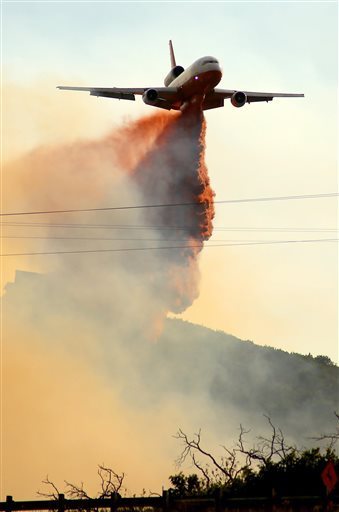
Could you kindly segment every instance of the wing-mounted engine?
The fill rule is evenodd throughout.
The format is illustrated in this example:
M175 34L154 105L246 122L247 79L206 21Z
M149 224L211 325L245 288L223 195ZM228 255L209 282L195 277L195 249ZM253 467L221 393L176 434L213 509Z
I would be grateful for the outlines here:
M232 95L231 99L231 103L233 106L238 108L244 106L247 100L247 97L245 93L241 91L237 91Z
M174 79L178 77L184 70L183 66L177 65L174 67L173 67L164 80L164 85L167 87L172 83Z
M145 91L142 97L143 100L145 104L151 105L155 105L158 99L158 92L154 89L149 89Z
M143 93L142 97L142 101L143 100L145 104L169 110L171 110L171 105L166 99L162 98L159 96L159 92L155 89L148 89Z

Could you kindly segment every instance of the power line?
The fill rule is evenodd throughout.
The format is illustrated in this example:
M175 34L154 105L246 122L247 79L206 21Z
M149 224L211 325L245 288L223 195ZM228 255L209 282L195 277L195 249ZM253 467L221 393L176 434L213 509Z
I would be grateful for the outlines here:
M91 208L77 209L52 210L21 212L14 212L0 213L1 217L8 216L37 215L45 214L76 213L107 211L140 209L155 208L179 207L195 206L195 207L204 205L204 202L200 203L192 202L180 203L148 204L144 205L117 206L115 207ZM334 197L338 197L339 193L324 193L322 194L312 194L296 195L282 196L264 197L250 198L234 199L214 201L214 204L222 204L245 203L255 202L278 201L291 200L312 199L316 199Z
M188 235L185 239L161 238L127 238L113 237L115 238L92 237L69 237L47 236L1 236L2 239L20 239L27 240L25 239L34 240L67 240L76 241L80 240L87 241L141 241L164 242L188 242L190 238ZM229 242L244 241L244 240L235 239L231 240L227 239L227 240L218 239L216 240L209 240L208 243L221 242ZM247 241L251 240L246 240Z
M261 228L239 227L213 227L213 231L217 230L222 231L229 231L252 232L308 232L326 232L335 233L339 230L335 228L289 228L279 227Z
M203 247L219 247L242 246L267 245L282 244L316 243L331 242L338 242L339 238L334 238L332 239L318 239L296 240L273 241L253 242L247 242L233 243L209 245L205 245L202 243L198 245L169 246L163 247L144 247L128 248L106 249L81 250L63 251L30 252L22 253L12 253L2 254L1 257L20 256L47 255L76 254L102 253L125 252L156 250L190 249L196 248L200 249Z
M2 226L6 227L10 226L19 227L67 228L82 229L110 229L143 230L188 230L192 228L192 226L179 226L157 225L142 225L120 224L102 224L80 223L55 223L31 222L8 222L2 222ZM250 232L254 231L271 232L336 232L337 228L324 228L302 227L298 228L282 227L256 227L218 226L214 226L212 231L246 231Z
M4 226L13 226L36 227L46 227L50 228L54 227L67 228L106 229L153 229L174 230L186 230L191 228L188 226L181 226L151 225L142 225L120 224L102 224L80 223L57 223L35 222L5 222L0 223Z
M168 237L164 238L159 237L157 238L149 238L143 237L139 238L133 237L101 237L63 236L30 236L22 235L24 236L10 235L2 235L0 238L8 240L46 240L81 241L131 241L172 242L187 242L193 238L189 236L179 239L172 238ZM256 240L250 239L242 240L238 238L232 239L218 239L210 238L209 240L205 240L205 243L228 242L254 242L277 241L275 240Z
M156 242L163 243L168 242L177 243L188 243L192 238L188 236L182 239L168 238L140 238L130 237L126 238L114 237L107 238L101 237L84 237L40 236L1 236L2 239L11 240L34 240L79 241L96 241L104 242L108 241L131 242ZM280 240L272 240L262 239L258 240L254 239L243 239L235 238L233 239L214 239L204 240L204 244L210 245L222 242L232 243L239 242L276 242L274 241L280 242Z

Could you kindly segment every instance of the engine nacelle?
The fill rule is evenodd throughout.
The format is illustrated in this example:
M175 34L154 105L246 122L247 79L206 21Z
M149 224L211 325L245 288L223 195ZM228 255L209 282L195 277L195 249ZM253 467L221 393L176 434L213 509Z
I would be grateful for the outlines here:
M164 80L164 85L167 87L172 83L174 79L178 77L184 70L184 69L182 66L178 65L171 69L171 70L168 74Z
M151 105L155 105L157 102L159 96L157 91L154 89L149 89L145 91L142 97L142 101L143 100L145 104Z
M247 97L245 93L241 91L236 91L232 96L231 98L231 102L233 106L238 108L244 106L247 100Z

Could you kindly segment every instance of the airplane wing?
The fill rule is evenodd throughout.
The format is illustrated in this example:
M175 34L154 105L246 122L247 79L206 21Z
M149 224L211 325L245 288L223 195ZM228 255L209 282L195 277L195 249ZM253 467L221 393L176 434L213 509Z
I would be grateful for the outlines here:
M165 108L171 108L172 103L174 103L177 98L178 89L175 87L155 87L133 88L120 88L112 87L114 88L91 87L79 87L59 86L56 88L63 90L84 91L89 93L94 96L130 100L135 101L135 95L143 95L147 90L154 89L157 91L159 100L163 102Z
M58 86L57 88L62 90L83 91L88 92L94 96L136 101L135 100L135 95L139 95L143 96L146 91L157 93L157 98L152 98L150 102L144 99L145 103L169 110L173 108L177 109L181 102L180 91L178 87L155 87L133 88L124 88L86 87ZM247 103L263 101L269 102L275 97L304 97L304 94L270 93L220 89L215 89L207 94L203 103L203 109L205 110L224 106L224 100L231 97L236 93L240 93L243 103L235 106L240 106L247 102Z
M273 98L278 97L304 97L304 94L280 93L263 92L259 92L241 91L243 93L246 95L246 101L247 103L264 101L268 102L273 100ZM239 92L239 91L235 90L215 89L211 95L216 99L220 100L232 97L234 93Z

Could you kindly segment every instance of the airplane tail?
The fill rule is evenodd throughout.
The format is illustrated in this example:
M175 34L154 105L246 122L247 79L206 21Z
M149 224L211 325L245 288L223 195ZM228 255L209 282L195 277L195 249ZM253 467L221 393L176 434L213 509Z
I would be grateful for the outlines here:
M171 67L173 68L176 67L176 63L173 47L171 39L169 42L170 52Z

